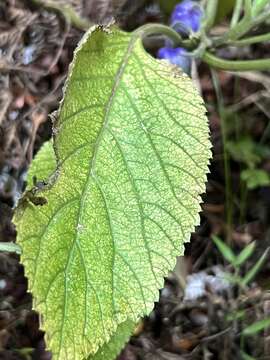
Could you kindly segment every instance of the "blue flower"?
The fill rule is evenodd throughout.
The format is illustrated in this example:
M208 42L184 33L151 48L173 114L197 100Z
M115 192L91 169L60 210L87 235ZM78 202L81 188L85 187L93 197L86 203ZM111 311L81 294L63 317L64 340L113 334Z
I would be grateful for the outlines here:
M187 35L191 32L195 32L199 31L203 14L202 10L199 4L195 1L185 0L179 4L175 6L174 10L171 16L171 20L170 24L172 28L173 28L178 32Z
M165 59L169 61L172 64L174 64L178 66L186 73L190 73L191 62L191 58L188 56L188 52L183 48L178 47L178 48L167 47L163 47L158 50L157 57L161 59Z

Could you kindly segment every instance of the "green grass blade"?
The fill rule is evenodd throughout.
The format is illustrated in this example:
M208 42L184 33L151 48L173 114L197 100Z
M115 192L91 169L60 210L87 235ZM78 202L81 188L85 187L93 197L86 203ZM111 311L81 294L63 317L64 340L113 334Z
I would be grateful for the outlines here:
M256 243L254 242L252 242L244 248L236 258L235 263L236 266L239 266L243 264L253 253L255 249L256 245Z
M247 336L249 336L254 335L267 328L270 326L270 318L266 318L254 323L246 328L242 331L242 335Z
M249 270L242 280L242 282L241 280L242 285L246 286L255 276L262 266L268 254L269 250L269 247L263 254L253 267Z
M236 260L236 256L235 255L229 246L224 243L220 238L216 236L212 236L212 238L215 244L224 258L231 264L234 264Z
M257 360L255 358L242 351L241 352L241 356L243 360Z

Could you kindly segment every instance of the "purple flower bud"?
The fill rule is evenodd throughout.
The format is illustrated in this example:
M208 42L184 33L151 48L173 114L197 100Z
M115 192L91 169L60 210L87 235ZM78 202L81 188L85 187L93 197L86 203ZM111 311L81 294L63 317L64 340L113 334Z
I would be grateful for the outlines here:
M191 59L188 55L187 57L188 52L183 48L181 48L163 47L158 50L157 57L161 59L165 59L169 61L172 64L174 64L178 66L186 73L190 73Z
M188 35L191 31L196 32L200 29L201 22L203 14L202 10L199 4L195 1L185 0L179 4L175 6L174 10L171 16L171 25L177 32Z

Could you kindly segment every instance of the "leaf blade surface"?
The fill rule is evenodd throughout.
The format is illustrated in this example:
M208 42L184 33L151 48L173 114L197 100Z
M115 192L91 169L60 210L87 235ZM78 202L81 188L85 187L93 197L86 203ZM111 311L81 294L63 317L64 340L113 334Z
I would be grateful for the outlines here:
M137 34L126 34L114 28L110 31L97 28L86 35L76 51L57 121L55 125L54 147L56 151L57 169L48 186L38 191L38 195L47 198L47 204L39 208L30 203L23 209L18 209L15 219L19 235L18 240L23 249L22 261L25 266L30 288L34 295L36 308L43 316L48 345L56 359L81 359L89 353L94 354L103 343L108 342L118 325L128 319L136 322L140 316L149 313L158 297L158 290L163 284L163 279L174 266L176 256L183 254L183 245L199 222L200 195L203 191L210 154L210 147L205 109L189 78L165 62L157 61L145 52Z

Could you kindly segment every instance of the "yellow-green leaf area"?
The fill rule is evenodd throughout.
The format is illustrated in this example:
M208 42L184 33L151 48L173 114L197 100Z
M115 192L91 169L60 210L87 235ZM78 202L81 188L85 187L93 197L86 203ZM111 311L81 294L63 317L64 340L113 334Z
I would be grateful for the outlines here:
M42 146L36 155L27 174L27 190L29 190L35 185L35 181L40 182L48 181L47 180L54 172L57 166L54 151L52 144L52 141L46 141Z
M56 152L57 168L48 185L37 191L37 196L46 198L47 202L44 206L35 206L30 202L18 209L15 218L18 234L18 242L23 250L22 260L29 282L29 290L33 293L35 309L41 313L48 347L53 353L55 360L80 360L91 354L95 354L100 346L109 341L117 326L128 319L136 322L140 316L149 313L158 297L158 289L163 286L163 279L174 266L177 256L183 254L183 245L199 222L200 194L204 191L210 153L210 146L207 121L203 104L190 79L165 61L157 61L144 51L139 31L129 34L115 28L107 29L96 27L85 34L75 53L58 118L54 126L54 148Z
M121 351L131 335L132 335L132 332L135 328L135 323L129 320L128 320L118 325L118 326L115 333L112 336L109 342L101 346L98 351L94 355L90 355L87 359L88 360L114 360Z

